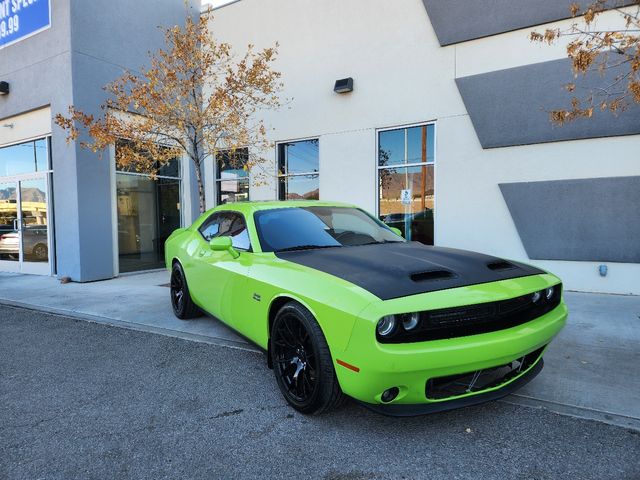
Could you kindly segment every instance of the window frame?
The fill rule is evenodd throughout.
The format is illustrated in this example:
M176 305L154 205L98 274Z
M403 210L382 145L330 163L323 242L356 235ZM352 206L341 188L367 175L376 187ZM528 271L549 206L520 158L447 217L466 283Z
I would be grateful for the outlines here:
M254 251L252 242L248 227L246 216L241 212L234 210L219 210L214 212L205 219L200 225L197 230L201 237L204 242L208 243L211 240L207 240L202 231L205 228L209 225L211 220L215 217L227 214L235 215L241 218L245 225L245 229L249 240L249 248L238 247L234 245L233 248L239 251L252 253ZM211 238L217 238L217 236L229 236L227 235L218 235ZM233 237L231 237L233 241Z
M275 148L276 150L276 178L277 182L276 187L278 200L282 201L286 200L283 195L284 191L281 187L282 181L292 177L318 177L318 198L320 195L320 184L319 180L320 174L320 136L310 136L312 137L307 137L276 142ZM317 140L318 144L318 167L317 171L307 172L290 173L285 170L286 163L283 158L281 162L281 148L289 144L305 142Z
M230 149L221 149L217 151L214 157L214 172L215 206L224 205L221 201L221 186L222 182L231 180L221 178L222 171L220 167L220 162L218 155L224 154L233 150L229 148ZM247 170L246 180L248 188L248 196L246 201L250 201L251 197L250 186L250 174ZM246 159L245 163L248 163L249 157L249 147L240 147L235 149L235 151L244 150L246 151ZM234 201L225 203L238 203ZM241 181L239 179L234 181Z
M396 125L388 127L378 128L375 131L375 152L374 156L376 168L376 174L374 179L375 207L375 215L379 220L380 214L380 171L385 169L418 167L425 166L433 166L434 187L433 212L433 218L434 230L433 234L434 240L433 244L438 245L436 228L437 222L438 209L437 205L438 201L438 196L436 195L437 187L438 166L437 143L437 121L434 119L415 123ZM396 130L406 130L416 127L427 127L433 125L433 161L422 162L414 163L396 164L388 166L379 166L380 133ZM405 131L405 162L407 158L407 134Z

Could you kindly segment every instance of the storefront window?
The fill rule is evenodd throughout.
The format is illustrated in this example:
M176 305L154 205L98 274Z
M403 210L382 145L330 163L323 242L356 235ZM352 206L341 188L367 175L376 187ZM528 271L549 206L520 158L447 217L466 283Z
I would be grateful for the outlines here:
M49 171L48 143L47 139L39 139L1 148L0 149L0 177L18 175L28 173Z
M378 142L378 163L379 209L380 219L390 226L399 228L407 240L414 240L430 245L434 244L434 192L435 128L433 124L381 131L380 130Z
M147 175L122 171L116 172L118 231L119 259L119 272L128 272L160 268L164 267L164 244L169 235L181 225L180 200L181 184L180 173L180 160L176 159L159 168L156 180Z
M219 151L216 156L217 163L216 168L216 179L217 205L234 202L249 201L249 173L246 167L248 160L248 148L242 148L240 149Z
M278 195L280 200L311 199L315 200L319 199L319 143L318 139L300 141L277 144L279 178Z
M42 138L0 148L0 270L44 274L51 273L50 259L53 255L50 250L53 246L49 228L51 210L49 200L50 156L50 138Z

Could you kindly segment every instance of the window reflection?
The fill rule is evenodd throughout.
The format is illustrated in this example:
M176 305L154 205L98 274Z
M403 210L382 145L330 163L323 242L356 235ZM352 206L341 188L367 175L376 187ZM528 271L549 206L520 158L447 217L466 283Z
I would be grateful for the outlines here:
M388 166L405 163L405 132L404 128L399 130L394 130L381 132L379 136L379 153L378 162L379 166Z
M22 220L22 243L24 259L28 261L39 262L48 262L48 229L46 187L46 182L43 178L38 180L20 181Z
M379 132L379 150L378 155L379 211L380 219L390 226L399 228L407 240L413 240L432 245L434 240L434 125L427 125Z
M19 261L19 236L16 223L18 218L17 191L17 182L11 183L0 183L0 260Z
M281 200L319 200L319 174L313 174L308 176L290 176L280 177L279 181L280 185L279 191Z
M164 264L164 243L171 233L181 225L180 204L180 195L181 181L179 177L180 167L180 159L175 159L158 169L156 181L149 176L120 170L116 174L118 231L119 259L119 272L126 272L162 268Z
M46 187L46 178L31 180L16 181L9 183L0 183L0 260L20 261L20 247L22 246L23 261L32 262L48 262L49 258L48 243L48 211ZM18 187L21 191L18 198Z
M217 162L216 176L217 196L217 205L234 202L249 201L249 175L246 167L248 160L248 148L242 148L240 149L219 151L216 156Z
M279 200L319 199L319 139L301 141L278 144L279 194Z
M49 170L48 159L48 143L47 139L40 139L0 148L0 177L5 176L9 176L37 172L41 172Z

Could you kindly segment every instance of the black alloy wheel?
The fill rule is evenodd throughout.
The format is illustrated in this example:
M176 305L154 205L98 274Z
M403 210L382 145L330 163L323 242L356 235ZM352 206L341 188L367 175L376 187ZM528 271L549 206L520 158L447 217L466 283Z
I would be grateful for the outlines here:
M170 291L171 299L174 315L181 319L188 319L197 317L201 315L199 308L194 304L191 298L184 273L180 264L177 261L172 268L170 283Z
M330 352L323 334L318 324L309 311L296 302L288 302L278 313L274 321L271 336L271 351L273 368L279 388L289 404L299 411L306 414L319 414L337 407L344 398L336 377Z

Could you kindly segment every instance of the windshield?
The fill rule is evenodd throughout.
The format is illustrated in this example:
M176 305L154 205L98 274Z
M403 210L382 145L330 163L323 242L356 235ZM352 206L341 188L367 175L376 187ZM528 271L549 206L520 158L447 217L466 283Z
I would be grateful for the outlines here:
M255 223L262 248L264 252L274 252L320 248L355 246L379 243L400 242L405 241L383 224L377 221L364 212L356 208L313 206L275 209L259 211L254 214Z

